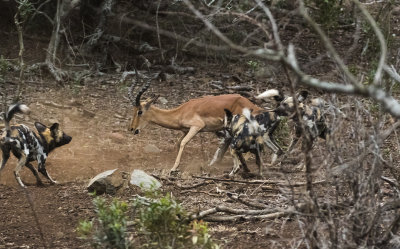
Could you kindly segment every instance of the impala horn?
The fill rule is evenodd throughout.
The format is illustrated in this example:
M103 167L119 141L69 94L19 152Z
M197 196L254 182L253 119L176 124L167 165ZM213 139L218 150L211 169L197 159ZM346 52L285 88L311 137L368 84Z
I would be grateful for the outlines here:
M135 106L135 99L133 95L133 92L135 87L139 81L139 73L137 69L136 68L135 66L135 74L136 76L128 90L128 96L133 106Z
M144 92L148 89L153 78L148 78L146 83L144 85L140 90L136 96L135 99L135 106L140 106L140 99Z

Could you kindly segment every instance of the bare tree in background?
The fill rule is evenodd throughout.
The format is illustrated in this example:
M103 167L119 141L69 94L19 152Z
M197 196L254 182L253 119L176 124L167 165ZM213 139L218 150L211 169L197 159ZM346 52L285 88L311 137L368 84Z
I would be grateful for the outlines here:
M253 24L254 28L264 33L264 40L257 46L245 46L230 39L215 24L204 11L200 12L194 5L193 1L183 0L190 10L222 41L233 50L250 58L257 58L269 62L277 62L288 70L288 88L292 88L293 94L300 86L316 88L330 94L326 109L330 116L331 136L324 148L313 148L314 141L304 131L302 149L305 156L307 190L298 198L291 197L295 208L301 203L305 204L295 216L303 238L299 238L296 243L297 247L304 243L307 248L355 248L360 247L381 248L390 244L399 245L399 214L400 193L397 170L399 166L394 163L391 149L398 151L398 146L388 148L385 144L388 140L396 142L395 131L400 125L400 104L391 94L390 86L400 84L400 77L396 70L400 60L398 54L393 65L388 65L386 40L375 20L367 10L366 5L356 0L352 1L358 22L362 18L369 26L375 35L380 50L374 75L369 84L363 84L363 76L353 74L335 48L331 40L317 23L310 16L310 10L303 1L298 1L298 6L291 13L291 19L300 17L311 27L321 40L331 61L334 62L341 77L341 82L327 81L313 77L304 72L296 56L296 47L290 42L286 45L282 42L278 25L270 9L260 0L255 0L254 7L245 13L233 13L219 5L220 13L237 16L237 19ZM314 178L324 177L327 183L322 189L313 187ZM338 98L337 94L359 96L363 98L347 98L344 102ZM319 161L320 166L315 166L319 153L325 153L324 160ZM358 43L359 37L357 29L353 40ZM215 1L209 1L208 5L212 5ZM354 48L350 48L350 52L354 52ZM257 9L257 14L251 15ZM385 177L385 172L391 177Z

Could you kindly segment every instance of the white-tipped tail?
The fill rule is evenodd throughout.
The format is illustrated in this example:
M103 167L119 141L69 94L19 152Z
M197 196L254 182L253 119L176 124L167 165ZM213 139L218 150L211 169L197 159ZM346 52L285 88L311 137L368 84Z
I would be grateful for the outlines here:
M245 108L244 108L242 112L242 114L248 119L246 120L251 120L251 113L249 109Z
M277 96L279 96L280 95L279 90L273 89L269 89L271 90L267 90L255 97L258 99L262 99L267 100L272 97Z
M5 121L7 122L11 121L11 120L15 114L16 113L20 113L29 114L30 112L30 111L29 107L23 104L21 104L17 103L17 104L12 105L9 107L7 112L5 116Z
M255 118L252 115L250 110L246 108L244 108L242 112L243 115L245 116L249 123L248 124L249 131L250 135L255 135L259 130L259 125Z

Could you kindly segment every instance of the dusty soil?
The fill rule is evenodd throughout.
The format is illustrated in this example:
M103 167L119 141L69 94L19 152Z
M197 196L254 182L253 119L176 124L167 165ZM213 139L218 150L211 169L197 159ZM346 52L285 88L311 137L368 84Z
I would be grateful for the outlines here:
M91 218L94 214L92 200L85 188L90 178L103 171L116 168L121 172L130 172L134 169L142 169L149 173L162 176L172 167L176 156L175 144L182 133L151 125L135 136L127 131L130 113L130 102L126 99L127 87L118 83L118 76L88 79L83 85L56 86L52 83L32 80L28 83L23 95L23 101L33 110L30 116L17 116L14 123L23 123L31 127L36 120L48 125L54 122L59 122L64 131L74 138L71 143L52 152L47 162L48 172L60 183L54 186L36 187L33 175L25 168L22 173L22 179L28 186L27 193L19 188L13 175L16 160L12 156L3 171L0 180L0 248L40 248L44 247L32 210L34 209L44 236L44 240L49 248L87 248L86 244L78 238L75 230L80 220ZM181 174L176 183L166 182L163 191L170 191L188 210L197 211L212 207L219 204L229 205L233 204L223 191L233 191L262 199L264 203L276 207L284 207L287 201L274 186L264 191L258 185L250 186L239 184L212 182L202 187L190 190L181 190L177 185L189 186L203 180L192 179L192 175L206 175L220 177L231 170L232 160L228 152L225 156L223 162L212 168L206 166L211 159L218 145L218 138L212 133L203 133L196 136L187 146L184 152L180 168ZM216 223L210 224L211 234L227 248L264 248L272 243L290 241L296 229L290 229L291 225L290 219L283 223L281 219L274 221L263 221ZM202 77L182 76L168 83L162 82L154 83L146 95L156 92L168 100L167 105L157 104L161 107L168 108L205 93L202 89L209 78ZM278 180L288 178L277 169L268 169L267 178ZM145 153L144 146L152 144L160 149L161 153ZM132 194L132 189L125 189L116 194L122 198L129 198ZM286 237L277 236L272 227L287 229ZM250 170L257 171L254 159L249 159ZM191 84L178 84L176 83L190 80ZM298 173L288 177L298 178ZM267 152L265 160L270 160Z

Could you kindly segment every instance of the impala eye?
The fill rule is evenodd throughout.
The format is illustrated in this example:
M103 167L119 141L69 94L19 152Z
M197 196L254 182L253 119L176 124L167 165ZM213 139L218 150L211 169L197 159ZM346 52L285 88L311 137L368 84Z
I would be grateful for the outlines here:
M142 115L143 112L140 110L138 111L138 115Z

